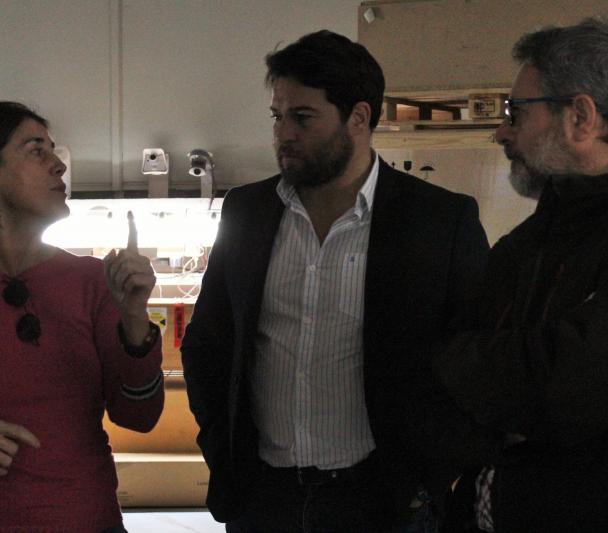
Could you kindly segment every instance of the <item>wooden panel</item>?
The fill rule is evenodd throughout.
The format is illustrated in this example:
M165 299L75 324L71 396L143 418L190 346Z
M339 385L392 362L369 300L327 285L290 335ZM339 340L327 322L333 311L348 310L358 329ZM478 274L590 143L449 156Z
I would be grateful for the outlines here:
M117 494L121 507L200 507L206 501L209 478L209 470L200 453L193 454L118 453L114 455L118 479L118 487ZM162 529L167 532L168 525ZM170 484L170 490L166 489Z
M359 7L358 22L358 39L374 56L383 68L387 83L387 91L407 91L470 88L509 87L518 69L511 57L512 46L522 34L546 25L564 25L576 23L585 17L596 15L608 15L608 2L601 0L408 0L399 2L365 2ZM362 14L372 6L376 18L369 24Z
M164 409L159 421L151 432L143 434L120 427L111 422L106 414L103 424L105 429L109 436L113 452L127 453L194 453L200 451L196 443L196 437L199 429L190 411L183 378L166 378L165 403Z
M158 423L150 433L144 434L119 427L110 421L106 413L104 420L104 428L109 436L113 451L124 453L186 453L199 451L196 441L198 427L190 411L183 377L179 342L175 343L176 319L182 313L182 330L189 323L193 309L193 304L161 304L153 303L148 306L151 319L161 327L163 347L163 362L162 367L165 372L165 407Z
M375 131L373 137L373 148L409 149L430 147L439 148L469 148L488 147L495 143L495 128L487 129L473 129L469 130L457 129L432 129L424 130L406 129L402 126L395 126L401 128L397 131Z
M374 146L382 158L399 170L404 170L404 161L411 161L411 174L450 190L470 195L477 200L480 211L480 218L491 245L500 237L507 233L532 213L535 207L535 201L520 197L512 188L508 180L510 165L502 150L493 140L493 132L443 132L405 133L374 135ZM433 171L420 170L425 166L433 167Z

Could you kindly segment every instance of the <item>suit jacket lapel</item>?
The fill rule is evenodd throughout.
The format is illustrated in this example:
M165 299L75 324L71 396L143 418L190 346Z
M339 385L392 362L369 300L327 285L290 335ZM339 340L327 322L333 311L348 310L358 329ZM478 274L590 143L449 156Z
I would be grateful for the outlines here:
M368 249L365 288L365 307L364 316L373 315L377 305L383 305L381 298L381 289L385 287L385 271L391 268L391 257L394 252L394 246L391 235L396 230L393 218L395 209L390 206L394 202L403 202L403 187L400 187L397 181L402 175L396 178L388 165L381 160L377 184L374 196L372 217ZM398 209L406 208L402 205Z

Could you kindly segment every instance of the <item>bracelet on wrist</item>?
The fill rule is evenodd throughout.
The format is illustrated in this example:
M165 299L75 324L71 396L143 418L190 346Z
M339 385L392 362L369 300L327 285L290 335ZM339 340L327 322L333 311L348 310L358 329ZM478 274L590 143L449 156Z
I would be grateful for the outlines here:
M134 345L129 342L126 336L122 322L119 321L118 326L118 334L120 342L127 354L136 358L141 358L147 355L155 344L160 334L160 328L152 322L149 322L149 330L141 344L137 345Z

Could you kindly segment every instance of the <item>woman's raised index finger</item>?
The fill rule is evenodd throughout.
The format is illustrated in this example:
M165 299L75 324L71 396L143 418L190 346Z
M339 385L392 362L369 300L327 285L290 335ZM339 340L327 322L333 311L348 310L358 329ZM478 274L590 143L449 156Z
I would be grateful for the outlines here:
M128 234L128 238L127 249L134 252L138 253L138 243L137 230L134 219L133 213L130 211L128 211L127 216L129 228Z

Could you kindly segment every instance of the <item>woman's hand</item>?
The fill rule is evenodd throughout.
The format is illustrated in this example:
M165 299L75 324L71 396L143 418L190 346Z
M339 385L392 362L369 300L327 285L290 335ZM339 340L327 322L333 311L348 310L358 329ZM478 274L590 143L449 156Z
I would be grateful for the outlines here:
M18 451L21 444L26 444L36 448L40 448L40 443L37 437L24 427L19 425L13 424L0 420L0 476L6 475L15 455Z
M109 289L117 303L121 314L121 320L125 334L131 344L138 345L142 343L149 331L149 321L147 311L147 303L156 281L155 275L148 258L139 254L137 239L137 231L132 214L129 210L128 217L129 230L127 247L119 252L112 249L104 259L105 274Z

